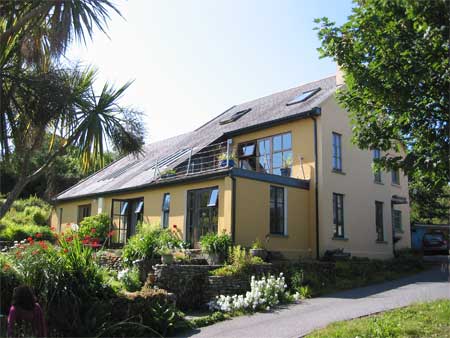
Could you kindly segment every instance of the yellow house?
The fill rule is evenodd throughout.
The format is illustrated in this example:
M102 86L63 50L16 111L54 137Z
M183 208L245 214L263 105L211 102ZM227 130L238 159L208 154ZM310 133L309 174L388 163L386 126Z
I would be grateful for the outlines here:
M209 232L228 232L236 244L249 246L257 239L261 240L269 251L278 252L289 258L304 256L319 257L329 250L341 248L355 256L386 258L392 256L394 249L410 246L408 179L399 172L372 172L373 158L379 156L379 151L360 150L350 143L351 127L347 112L338 105L335 99L335 92L341 85L339 75L330 77L232 107L194 131L145 146L144 153L138 156L130 155L120 159L57 196L51 222L53 226L61 231L67 223L76 223L86 216L101 213L109 213L114 234L113 243L124 243L135 232L137 223L141 220L170 228L196 248L201 236Z

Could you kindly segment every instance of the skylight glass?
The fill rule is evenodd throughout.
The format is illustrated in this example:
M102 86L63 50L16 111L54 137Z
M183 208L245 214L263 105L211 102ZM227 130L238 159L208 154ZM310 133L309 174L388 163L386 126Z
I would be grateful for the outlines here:
M321 90L321 88L317 88L315 89L303 92L292 100L287 103L287 105L291 105L303 102L307 100Z
M217 205L218 195L218 189L213 189L211 192L209 202L207 206L209 207L213 207Z
M227 124L233 122L237 120L246 114L251 111L251 108L244 110L238 112L234 114L230 117L220 121L219 123L222 124L220 125Z

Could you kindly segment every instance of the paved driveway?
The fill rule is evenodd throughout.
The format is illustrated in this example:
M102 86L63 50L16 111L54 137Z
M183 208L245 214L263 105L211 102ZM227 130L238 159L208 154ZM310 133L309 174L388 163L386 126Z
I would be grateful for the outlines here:
M285 338L300 337L314 330L325 326L333 322L351 319L395 308L402 307L417 302L428 301L445 298L450 299L450 289L448 265L444 264L440 267L436 267L431 270L409 277L395 281L337 293L324 297L306 300L299 304L293 305L268 313L258 313L251 316L242 316L185 334L190 337L237 337L241 338L254 337L262 338L269 337Z

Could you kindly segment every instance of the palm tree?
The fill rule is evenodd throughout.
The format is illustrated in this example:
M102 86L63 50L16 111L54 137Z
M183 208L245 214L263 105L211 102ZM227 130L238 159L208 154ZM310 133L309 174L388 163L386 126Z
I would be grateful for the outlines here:
M109 17L108 10L119 13L109 0L70 0L36 1L2 0L0 4L0 139L1 161L8 162L8 152L14 151L19 170L17 182L0 209L0 218L3 217L25 186L48 169L58 156L62 156L69 147L77 147L84 170L103 162L103 156L108 144L123 154L140 152L143 144L143 127L140 114L132 109L127 109L119 105L118 101L130 85L130 82L117 89L105 84L100 94L96 95L93 88L96 73L91 69L66 69L58 66L57 60L65 51L70 43L75 39L85 42L87 37L92 38L95 27L105 33L106 22ZM53 133L54 137L66 141L53 143L48 150L47 160L39 167L33 167L32 159L37 150L41 147L48 132Z

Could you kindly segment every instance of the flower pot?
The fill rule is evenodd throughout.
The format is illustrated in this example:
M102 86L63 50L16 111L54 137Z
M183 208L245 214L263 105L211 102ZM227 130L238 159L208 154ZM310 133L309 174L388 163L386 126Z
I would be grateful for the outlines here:
M250 254L255 257L259 257L264 260L266 259L267 255L267 251L265 249L259 248L257 249L250 249Z
M206 259L209 265L220 265L222 264L224 259L223 259L222 255L221 255L217 253L209 253L206 255Z
M280 169L281 175L282 176L290 177L291 175L291 168L282 168Z
M162 264L172 264L173 262L173 256L172 254L169 254L165 255L161 255L161 260Z
M220 167L234 167L235 163L235 161L231 159L228 160L228 166L227 164L227 160L225 159L226 160L221 160L219 164L220 164Z

